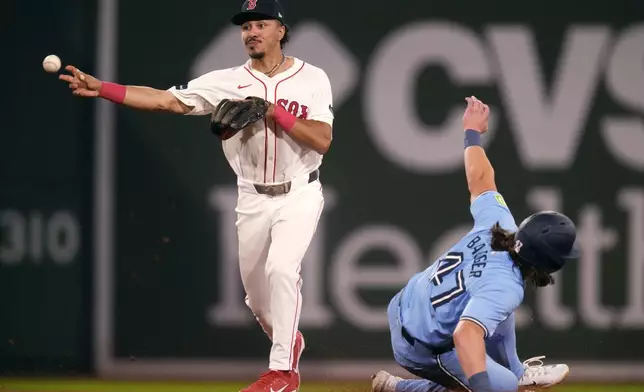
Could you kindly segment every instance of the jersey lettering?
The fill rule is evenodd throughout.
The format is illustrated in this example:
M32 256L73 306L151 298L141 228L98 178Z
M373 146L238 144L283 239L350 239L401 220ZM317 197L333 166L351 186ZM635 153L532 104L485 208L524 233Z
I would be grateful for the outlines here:
M463 261L463 252L449 252L443 259L439 260L436 272L434 274L431 279L432 283L436 286L443 284L443 278L455 270ZM463 271L461 270L456 273L455 278L456 282L455 287L443 293L437 295L430 298L432 306L436 308L445 304L465 293L465 288L463 275Z
M477 236L467 244L468 249L472 249L473 261L472 265L470 270L469 277L474 277L478 278L481 277L483 271L482 270L486 265L488 250L486 247L485 243L481 243L481 236Z
M482 244L478 244L481 240L481 236L476 236L475 238L470 241L467 245L468 248L473 250L473 254L475 254L485 247L485 244L481 243Z
M475 256L474 255L474 260L471 266L470 272L469 276L478 278L481 277L482 273L483 273L482 269L485 268L486 264L488 264L484 261L487 260L487 252L483 252L485 253L480 253Z
M291 101L284 99L280 99L277 101L277 105L288 111L290 113L301 119L307 119L309 114L309 107L305 105L301 105L298 101Z
M436 272L434 274L431 280L435 286L441 285L443 277L447 275L453 270L461 264L463 260L463 253L459 252L449 252L443 259L439 260Z
M463 270L461 270L456 273L455 277L456 283L455 287L449 290L444 293L431 297L431 303L434 308L435 309L450 302L452 300L456 298L465 293L466 289L464 283Z

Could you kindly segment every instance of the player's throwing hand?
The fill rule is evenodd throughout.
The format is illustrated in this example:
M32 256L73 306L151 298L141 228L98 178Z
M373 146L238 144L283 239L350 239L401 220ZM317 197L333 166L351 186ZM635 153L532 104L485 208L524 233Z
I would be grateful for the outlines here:
M482 134L488 131L489 107L472 95L471 97L465 98L468 104L463 117L463 126L464 130L472 129Z
M59 79L69 83L69 87L73 90L73 94L77 96L90 97L98 97L101 86L101 81L90 75L83 72L71 65L68 65L64 68L72 75L60 74Z

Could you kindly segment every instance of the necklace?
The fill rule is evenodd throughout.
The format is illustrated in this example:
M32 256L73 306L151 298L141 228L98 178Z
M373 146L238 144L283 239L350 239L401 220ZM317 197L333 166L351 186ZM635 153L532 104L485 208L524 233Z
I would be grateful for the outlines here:
M265 71L265 75L269 76L271 74L275 71L282 65L283 65L286 59L285 55L283 54L282 53L282 58L281 62L275 65L270 71L266 72Z

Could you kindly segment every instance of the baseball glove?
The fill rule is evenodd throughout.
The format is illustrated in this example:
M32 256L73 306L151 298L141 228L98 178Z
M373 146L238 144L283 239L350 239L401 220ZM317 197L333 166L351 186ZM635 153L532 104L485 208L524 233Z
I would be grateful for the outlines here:
M255 122L264 118L269 107L269 102L259 97L248 97L242 100L223 99L216 108L211 117L210 126L211 131L222 140L226 140L235 135L238 131Z

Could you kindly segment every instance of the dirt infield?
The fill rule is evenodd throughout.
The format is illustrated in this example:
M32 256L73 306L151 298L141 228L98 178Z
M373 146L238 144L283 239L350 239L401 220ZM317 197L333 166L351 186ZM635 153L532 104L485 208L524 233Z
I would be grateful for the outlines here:
M90 380L32 379L0 379L0 392L207 392L236 392L247 384L241 383L207 382L137 382ZM644 392L644 384L616 384L610 385L588 384L565 384L558 387L545 390L555 392ZM317 382L302 384L301 392L370 392L370 382Z

